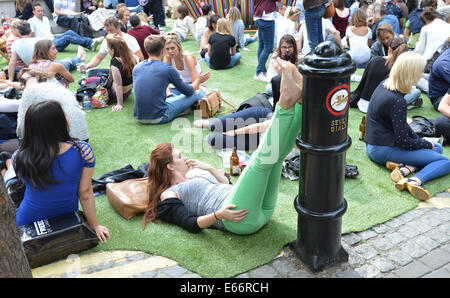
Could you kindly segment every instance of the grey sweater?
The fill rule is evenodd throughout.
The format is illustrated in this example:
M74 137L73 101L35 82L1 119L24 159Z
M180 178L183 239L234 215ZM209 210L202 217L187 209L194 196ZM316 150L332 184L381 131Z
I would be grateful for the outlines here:
M88 127L85 116L85 112L82 110L73 93L54 80L50 82L38 83L29 86L25 88L18 111L17 128L17 134L19 138L23 138L24 134L24 119L28 107L35 103L47 100L54 100L59 102L70 123L70 133L71 137L81 140L85 140L89 139Z

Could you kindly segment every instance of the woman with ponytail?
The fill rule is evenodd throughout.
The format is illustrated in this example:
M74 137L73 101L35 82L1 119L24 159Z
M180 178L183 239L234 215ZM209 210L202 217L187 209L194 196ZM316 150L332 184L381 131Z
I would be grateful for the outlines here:
M397 37L392 40L388 49L388 56L375 56L368 64L362 76L360 83L357 88L352 94L351 106L354 107L358 106L359 110L366 114L369 103L369 101L374 91L379 84L388 77L391 69L399 55L409 50L404 38ZM405 100L410 107L419 107L419 102L413 105L411 104L416 101L420 101L420 97L421 91L414 87L410 94L405 94Z

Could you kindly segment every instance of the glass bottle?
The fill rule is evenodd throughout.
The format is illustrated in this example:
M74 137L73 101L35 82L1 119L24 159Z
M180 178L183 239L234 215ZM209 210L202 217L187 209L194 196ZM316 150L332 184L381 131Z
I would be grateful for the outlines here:
M235 176L239 175L240 171L239 164L239 156L238 158L236 147L234 147L233 150L233 152L230 158L230 175Z
M366 126L366 116L363 116L362 119L359 129L360 130L359 135L359 140L364 141Z

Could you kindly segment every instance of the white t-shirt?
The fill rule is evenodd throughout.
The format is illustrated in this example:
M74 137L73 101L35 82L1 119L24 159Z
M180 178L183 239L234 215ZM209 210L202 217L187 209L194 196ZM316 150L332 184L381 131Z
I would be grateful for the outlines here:
M16 53L25 64L28 65L33 57L34 49L36 42L40 40L42 38L35 37L31 37L33 38L22 38L14 41L11 47L11 51Z
M301 27L300 31L303 35L303 43L302 54L307 55L310 51L309 41L308 39L306 27L306 23L304 23ZM332 23L329 19L322 18L322 33L324 38L323 38L325 41L327 30L334 28L335 29L333 24Z
M45 16L44 15L42 20L39 19L35 16L34 16L28 20L35 37L39 37L43 39L48 39L53 41L54 37L51 31L51 28L50 23L47 17Z
M361 64L365 63L370 60L371 54L371 50L368 45L368 39L372 39L372 33L369 27L366 36L361 36L357 35L352 31L350 25L346 30L346 34L345 38L348 38L349 42L350 49L348 52L352 58L357 64Z
M438 18L434 20L429 24L422 27L420 35L419 40L416 45L415 51L419 53L427 60L431 59L434 54L444 43L450 35L450 25L444 21Z
M181 34L182 35L184 40L188 38L189 33L190 33L195 36L195 32L194 21L192 17L188 15L182 21L178 18L175 22L173 29L173 31L174 31Z
M195 38L199 43L207 26L207 22L208 20L206 17L202 16L200 17L199 17L195 23Z
M132 36L126 33L122 32L120 33L127 44L133 54L140 50L139 44L138 43L136 39ZM102 43L100 48L99 53L106 54L108 54L107 45L106 39L104 39Z
M295 22L287 18L285 18L279 22L278 23L276 27L276 47L280 46L279 45L280 39L281 39L283 35L288 34L292 35L295 39L296 32L296 29Z

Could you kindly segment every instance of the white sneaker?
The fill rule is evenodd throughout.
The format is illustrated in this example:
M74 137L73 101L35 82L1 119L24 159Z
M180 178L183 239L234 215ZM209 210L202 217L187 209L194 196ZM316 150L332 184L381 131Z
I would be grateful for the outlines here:
M267 82L267 77L265 73L261 73L259 74L254 76L254 80L264 82L268 83Z
M99 36L101 37L94 38L91 45L91 51L96 51L98 46L99 45L103 42L104 38L104 36Z

